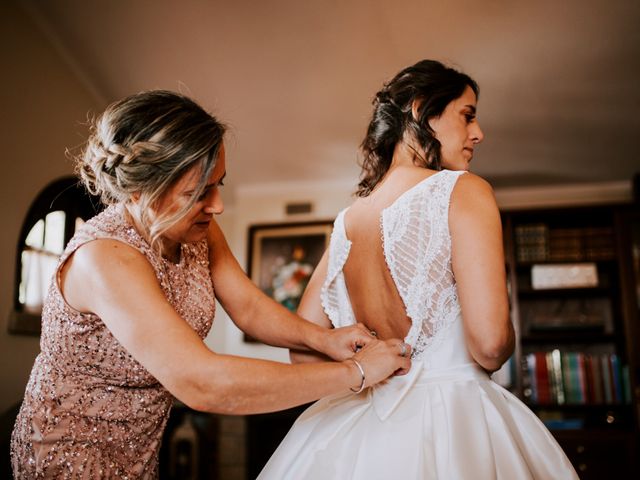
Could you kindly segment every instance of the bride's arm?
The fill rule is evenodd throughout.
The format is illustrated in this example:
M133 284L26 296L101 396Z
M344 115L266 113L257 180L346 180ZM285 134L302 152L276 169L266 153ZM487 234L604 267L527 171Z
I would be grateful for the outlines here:
M467 344L470 352L475 361L488 371L497 370L509 357L513 352L515 339L514 331L509 316L501 221L498 209L491 186L479 177L468 173L459 178L452 193L449 215L449 222L452 245L452 268L456 280Z
M313 323L327 329L333 328L330 320L325 313L321 303L321 289L327 274L328 254L328 250L326 250L314 271L309 281L298 307L297 312L300 316ZM326 361L327 357L319 353L292 349L290 351L290 358L292 363L305 363Z

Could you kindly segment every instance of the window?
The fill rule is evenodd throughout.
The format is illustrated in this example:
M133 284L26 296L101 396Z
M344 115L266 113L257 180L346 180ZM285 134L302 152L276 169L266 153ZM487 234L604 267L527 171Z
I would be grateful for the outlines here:
M75 177L64 177L49 184L35 199L28 212L19 237L16 259L16 273L14 301L14 307L10 317L9 328L10 333L39 334L42 305L59 258L76 229L85 221L101 211L103 207L98 199L87 194Z

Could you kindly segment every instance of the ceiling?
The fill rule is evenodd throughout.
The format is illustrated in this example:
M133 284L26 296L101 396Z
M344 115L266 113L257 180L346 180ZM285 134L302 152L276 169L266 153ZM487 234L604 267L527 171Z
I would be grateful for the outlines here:
M423 58L434 58L458 67L477 80L481 89L478 118L486 136L473 161L472 170L490 180L496 187L627 180L640 169L639 147L640 131L640 0L440 0L264 0L260 1L78 0L24 1L31 17L93 93L100 105L141 90L160 88L179 90L190 95L232 127L228 142L228 185L233 187L263 183L303 180L342 181L358 178L358 146L366 128L374 92L400 69Z

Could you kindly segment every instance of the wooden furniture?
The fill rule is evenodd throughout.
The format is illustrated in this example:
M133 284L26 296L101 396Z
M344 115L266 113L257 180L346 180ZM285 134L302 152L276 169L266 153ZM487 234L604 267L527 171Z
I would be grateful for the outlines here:
M517 334L517 347L511 362L513 373L510 387L547 425L564 449L582 478L624 478L637 469L640 395L638 337L640 294L640 213L635 205L607 206L502 212L512 318Z

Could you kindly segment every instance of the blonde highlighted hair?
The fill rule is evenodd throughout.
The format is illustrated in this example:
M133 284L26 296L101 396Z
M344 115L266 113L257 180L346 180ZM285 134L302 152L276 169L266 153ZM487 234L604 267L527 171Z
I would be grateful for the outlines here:
M154 249L159 249L161 236L168 229L183 218L205 189L207 181L216 163L226 129L223 124L188 97L174 92L159 90L153 90L130 96L111 104L90 126L90 135L83 153L76 160L76 171L90 194L99 195L105 204L130 204L134 195L139 196L136 209L128 209ZM176 213L166 214L154 211L153 207L170 186L193 167L199 168L199 181L189 202Z

